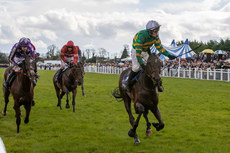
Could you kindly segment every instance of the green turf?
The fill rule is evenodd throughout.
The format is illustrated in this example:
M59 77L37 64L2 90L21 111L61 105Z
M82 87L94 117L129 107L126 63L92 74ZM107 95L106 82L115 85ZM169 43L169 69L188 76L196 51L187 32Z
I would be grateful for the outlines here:
M0 136L3 140L8 153L88 153L92 152L101 153L128 153L207 153L226 153L230 152L230 104L229 99L230 83L226 82L210 81L170 78L163 78L163 82L165 90L160 96L159 106L165 126L163 130L158 132L153 129L153 135L149 137L145 136L146 123L142 116L139 126L137 130L141 143L137 145L133 145L133 139L128 136L128 131L131 127L128 120L128 116L122 102L117 102L110 94L111 90L118 86L118 75L86 73L85 78L85 87L86 97L82 97L80 87L78 90L76 101L76 112L72 113L72 104L70 109L65 108L65 96L62 102L63 111L57 107L57 100L52 82L52 78L55 71L39 71L40 78L35 89L35 99L36 105L32 108L30 116L30 122L27 124L21 123L20 128L20 134L16 133L15 113L13 109L13 102L11 96L8 108L8 112L7 116L0 115ZM0 110L3 110L4 104L3 93L1 90L0 95ZM0 69L0 83L2 85L4 69ZM149 114L150 122L156 122L155 116ZM22 120L25 116L25 110L21 106L22 114Z

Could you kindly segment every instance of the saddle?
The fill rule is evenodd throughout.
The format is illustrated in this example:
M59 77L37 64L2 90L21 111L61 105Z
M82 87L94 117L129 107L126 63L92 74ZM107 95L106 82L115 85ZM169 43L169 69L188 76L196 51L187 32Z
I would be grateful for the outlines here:
M60 69L59 75L56 77L58 78L56 78L58 83L61 83L62 77L64 72L69 69L73 67L73 65L69 65L69 66L62 70Z
M17 76L20 72L21 71L16 71L12 70L12 72L8 75L7 79L4 83L3 86L8 89L10 88L13 82Z

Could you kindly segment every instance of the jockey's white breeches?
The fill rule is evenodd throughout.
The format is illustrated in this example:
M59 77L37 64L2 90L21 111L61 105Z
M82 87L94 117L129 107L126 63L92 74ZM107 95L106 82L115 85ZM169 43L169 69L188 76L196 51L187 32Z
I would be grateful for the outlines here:
M14 59L15 64L14 62L13 65L13 70L15 71L19 71L23 68L21 68L16 64L15 63L19 63L17 64L23 63L21 62L25 60L25 58L23 57L19 57L21 58L15 57L14 57L13 61Z
M131 52L132 62L132 71L137 72L141 69L141 67L137 60L136 55L136 50L132 48ZM147 52L142 52L141 55L144 65L148 64L147 63L147 60L149 56Z
M67 60L67 62L72 62L74 59L74 57L65 57L67 56L63 57ZM67 66L66 61L65 63L62 59L61 62L61 68L64 69L65 69L66 65Z

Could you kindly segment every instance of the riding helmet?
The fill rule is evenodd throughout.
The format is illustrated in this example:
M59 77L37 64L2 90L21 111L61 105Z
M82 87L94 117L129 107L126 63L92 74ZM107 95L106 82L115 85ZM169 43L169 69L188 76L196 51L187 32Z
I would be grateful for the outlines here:
M146 24L146 30L149 30L147 31L157 29L162 25L159 25L159 23L157 21L151 20Z
M28 47L30 43L31 42L29 38L26 38L24 37L20 39L19 42L19 46L24 47Z

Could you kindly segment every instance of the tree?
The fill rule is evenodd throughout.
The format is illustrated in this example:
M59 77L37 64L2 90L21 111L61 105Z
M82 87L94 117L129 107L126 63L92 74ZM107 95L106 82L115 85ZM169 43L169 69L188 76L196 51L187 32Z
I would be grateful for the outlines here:
M129 47L126 43L124 46L124 49L121 56L121 59L128 57L129 57Z
M82 61L84 63L86 60L85 53L84 51L81 59L81 63Z
M100 51L98 51L100 56L100 57L105 58L105 57L107 53L106 49L102 48L97 49Z
M8 59L5 53L0 52L0 63L4 64L9 63Z
M58 55L57 51L58 53L58 47L53 44L53 45L48 46L47 48L48 52L46 54L47 59L51 59L54 60L58 58L60 54L60 50Z
M96 50L95 49L91 49L92 57L92 58L95 57L96 53Z
M86 51L85 51L87 55L87 59L89 59L90 53L91 52L90 49L86 49Z

